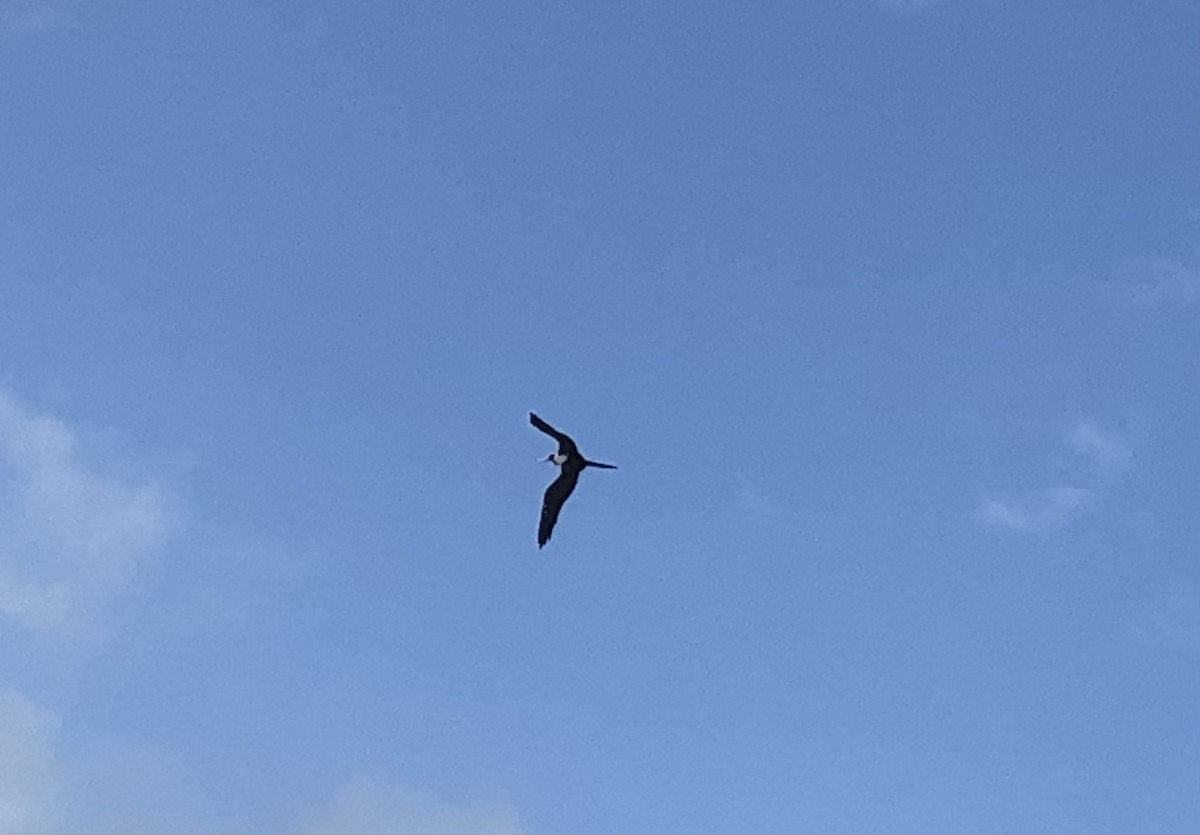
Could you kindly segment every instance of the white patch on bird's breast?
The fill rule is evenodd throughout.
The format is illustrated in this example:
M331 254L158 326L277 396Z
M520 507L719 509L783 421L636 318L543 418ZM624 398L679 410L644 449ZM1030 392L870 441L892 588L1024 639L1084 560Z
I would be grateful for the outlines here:
M553 462L558 465L562 465L567 459L567 455L559 453L555 453L553 456Z

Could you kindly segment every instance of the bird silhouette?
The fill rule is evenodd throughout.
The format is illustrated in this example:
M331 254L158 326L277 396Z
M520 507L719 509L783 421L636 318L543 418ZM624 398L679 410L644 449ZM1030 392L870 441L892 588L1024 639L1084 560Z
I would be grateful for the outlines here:
M575 489L580 473L587 467L618 469L615 465L589 461L580 453L576 444L568 435L558 431L534 413L530 412L530 424L559 442L558 452L550 455L545 460L561 466L559 477L545 490L538 530L538 545L540 549L549 541L563 505Z

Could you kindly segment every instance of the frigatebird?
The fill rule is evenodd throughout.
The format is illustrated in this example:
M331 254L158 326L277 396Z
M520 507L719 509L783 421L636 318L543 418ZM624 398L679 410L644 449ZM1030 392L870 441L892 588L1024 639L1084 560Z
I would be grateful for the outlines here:
M530 423L539 430L557 440L559 447L557 453L549 455L545 460L559 465L561 469L559 476L545 491L538 530L538 543L539 549L549 541L563 505L575 488L580 474L587 467L610 469L617 469L615 465L600 463L588 460L580 453L575 443L569 436L556 430L537 415L531 411Z

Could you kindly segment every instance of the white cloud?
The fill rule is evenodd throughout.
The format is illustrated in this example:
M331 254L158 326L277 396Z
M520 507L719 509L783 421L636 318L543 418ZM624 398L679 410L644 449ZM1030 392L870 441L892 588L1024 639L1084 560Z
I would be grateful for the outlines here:
M32 413L13 398L0 391L0 613L33 632L63 636L89 637L95 633L100 614L113 596L134 581L141 570L157 558L180 523L174 499L164 487L150 480L132 481L82 461L77 434L60 419Z
M328 813L312 831L318 833L517 833L521 831L516 812L501 798L487 796L463 803L447 802L422 791L406 788L391 787L370 778L360 778L349 783L339 791Z
M1076 452L1091 458L1104 469L1111 472L1124 468L1132 460L1133 452L1113 435L1101 431L1094 423L1084 421L1078 424L1071 434L1071 442Z
M1195 271L1169 259L1153 259L1133 262L1129 267L1136 277L1129 289L1129 298L1134 305L1144 307L1165 306L1188 307L1200 301L1200 280Z
M0 835L63 832L151 832L191 830L206 831L198 811L206 807L192 795L194 783L181 771L176 758L136 740L105 737L88 741L81 750L69 751L60 736L61 718L16 689L0 684Z
M12 688L0 686L0 833L28 833L52 828L60 792L60 778L54 757L59 725L59 718Z
M1093 492L1084 488L1060 486L1046 489L1037 500L1031 503L1008 502L997 499L986 499L977 511L976 518L982 524L988 527L1002 528L1016 532L1041 536L1054 532L1066 524L1092 501Z

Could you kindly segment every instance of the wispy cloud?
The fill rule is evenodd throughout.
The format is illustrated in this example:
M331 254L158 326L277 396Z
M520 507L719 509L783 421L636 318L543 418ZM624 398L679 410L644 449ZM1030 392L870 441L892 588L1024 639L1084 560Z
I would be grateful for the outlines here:
M28 833L53 829L61 786L59 770L55 761L55 749L60 723L58 717L13 688L0 685L0 833Z
M1127 295L1130 302L1139 307L1155 307L1160 306L1189 307L1200 301L1200 278L1195 271L1177 262L1166 259L1150 259L1131 262L1127 267L1133 277L1127 287Z
M1190 590L1177 590L1162 598L1142 604L1132 620L1131 629L1136 637L1156 645L1191 651L1200 651L1200 597Z
M77 28L75 20L65 13L51 7L43 6L7 16L5 23L8 33L14 38L26 38L36 36L56 29Z
M392 786L374 779L360 778L344 786L338 793L329 811L312 830L316 833L516 833L522 832L516 813L504 799L490 794L463 802L449 802L435 797L427 792Z
M984 500L976 512L976 519L986 527L1000 528L1019 533L1043 536L1060 529L1090 504L1093 498L1093 492L1085 488L1058 486L1046 490L1034 500L1029 502L1006 501L994 498Z
M100 614L115 594L128 586L145 566L157 559L181 524L176 502L165 486L149 480L131 480L84 462L77 434L66 423L54 417L35 414L12 397L0 392L0 614L34 632L60 636L91 637L96 631Z
M885 11L900 15L915 15L931 9L941 1L939 0L875 0L876 4Z
M1085 421L1076 425L1071 434L1071 444L1077 452L1092 459L1103 469L1110 472L1116 472L1127 466L1133 458L1133 452L1113 434L1103 431L1093 422Z
M737 479L737 486L735 492L736 505L743 516L749 519L760 521L775 514L778 509L777 503L749 476L743 472L739 472Z

